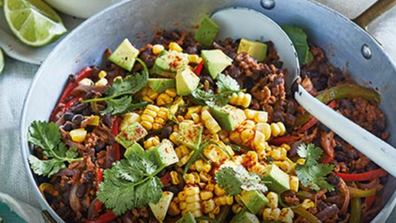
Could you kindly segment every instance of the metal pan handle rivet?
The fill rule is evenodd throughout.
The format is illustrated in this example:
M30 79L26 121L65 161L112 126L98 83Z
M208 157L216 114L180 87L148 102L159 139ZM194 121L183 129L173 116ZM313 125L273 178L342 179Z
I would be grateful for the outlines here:
M274 8L275 6L275 0L261 0L261 6L265 9L270 10Z
M361 48L361 52L364 58L369 60L369 58L370 60L372 56L372 52L371 50L367 44L363 44Z

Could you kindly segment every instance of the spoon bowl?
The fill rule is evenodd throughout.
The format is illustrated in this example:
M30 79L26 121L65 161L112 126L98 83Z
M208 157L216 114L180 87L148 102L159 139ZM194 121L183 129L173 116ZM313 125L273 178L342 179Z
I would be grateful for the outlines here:
M265 41L270 40L273 42L281 61L284 63L284 68L288 69L288 74L285 81L288 87L294 91L294 97L299 104L309 113L355 148L361 152L378 165L396 178L396 149L374 135L330 108L315 98L304 89L301 85L293 86L299 78L300 68L298 57L293 44L287 35L278 24L263 14L253 10L245 8L226 8L213 14L211 18L222 27L219 31L218 39L222 39L229 37L236 39L244 37L253 40Z

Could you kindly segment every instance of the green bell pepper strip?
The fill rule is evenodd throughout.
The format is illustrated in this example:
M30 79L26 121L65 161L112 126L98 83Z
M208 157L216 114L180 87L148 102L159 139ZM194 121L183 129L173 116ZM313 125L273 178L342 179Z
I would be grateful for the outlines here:
M360 223L361 217L361 199L356 197L351 199L351 213L349 221L349 223Z
M315 98L326 104L334 100L345 99L350 99L358 97L362 98L373 103L380 104L381 100L381 95L377 92L375 90L354 84L343 84L330 88L317 95ZM298 116L295 123L297 127L304 124L311 119L311 115L309 113L302 115Z
M367 197L374 196L376 193L376 189L374 188L366 190L364 190L352 187L348 187L349 191L351 197L357 197L361 198L362 197Z
M294 212L303 217L312 223L321 223L321 221L315 216L301 207L298 208L293 210Z

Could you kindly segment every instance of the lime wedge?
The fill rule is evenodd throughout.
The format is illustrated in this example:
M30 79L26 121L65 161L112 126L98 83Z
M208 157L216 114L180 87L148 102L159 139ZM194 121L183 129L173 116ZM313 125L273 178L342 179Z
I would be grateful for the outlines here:
M4 13L8 24L13 33L16 35L19 40L27 45L37 47L51 43L67 31L62 22L61 19L57 13L45 3L41 0L4 0Z
M0 47L0 76L4 67L4 58L3 53L1 49Z

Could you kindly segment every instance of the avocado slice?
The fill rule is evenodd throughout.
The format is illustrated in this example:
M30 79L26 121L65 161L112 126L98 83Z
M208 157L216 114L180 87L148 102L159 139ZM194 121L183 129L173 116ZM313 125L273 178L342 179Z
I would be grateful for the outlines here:
M251 190L253 191L248 191L240 197L242 201L249 210L250 211L254 214L256 214L269 203L268 198L266 197L261 193L255 190Z
M223 129L228 131L232 131L236 129L242 122L246 120L246 116L243 110L240 109L230 105L225 105L227 106L219 107L211 107L211 112L213 116Z
M243 212L241 212L236 215L231 219L230 223L261 223L256 215L251 213L247 211Z
M148 81L148 86L154 91L158 93L162 93L164 92L168 89L175 89L176 87L176 82L174 79L162 78L149 78Z
M185 67L189 64L188 56L187 54L175 51L170 51L172 52L167 52L160 56L155 60L155 64L158 68L166 71L175 72L181 68Z
M135 142L133 145L128 148L127 149L124 154L125 157L129 157L132 153L136 153L138 156L142 156L142 154L146 152L143 148L139 143Z
M178 162L179 160L177 155L173 147L172 143L168 140L163 140L161 143L154 148L150 149L149 151L154 158L157 165L160 166L168 166Z
M204 64L206 68L209 72L212 78L216 80L217 75L222 72L225 68L232 64L233 60L226 55L223 51L216 49L214 50L203 50L201 51L201 55L204 61Z
M176 72L172 72L162 69L161 69L155 62L151 71L152 74L156 74L163 77L168 78L175 78L176 74Z
M118 143L120 143L123 147L128 148L134 144L136 142L145 137L148 133L146 129L140 124L141 123L136 122L128 126L117 135L116 138L115 138Z
M186 67L186 68L178 70L176 76L176 90L178 95L182 96L186 96L191 94L191 92L197 88L199 84L200 80L201 79L197 76L195 74L190 68Z
M197 31L194 37L197 42L199 42L208 47L212 45L214 41L219 30L219 26L212 20L207 16L205 16L201 22Z
M238 48L237 53L245 52L258 61L262 61L265 60L267 53L267 45L264 43L256 41L252 41L247 39L242 38L239 44Z
M139 53L139 50L134 47L130 42L128 39L124 39L123 41L116 49L111 55L109 58L109 60L128 71L132 71L134 64Z
M156 218L159 222L163 222L166 216L169 206L174 195L172 192L168 191L163 191L160 200L159 199L158 203L154 204L150 202L149 205L150 208Z
M283 171L277 166L273 164L266 166L264 170L264 174L262 176L262 180L268 182L266 185L271 191L275 191L279 194L287 190L290 190L290 186L289 175Z
M188 212L188 213L177 221L174 223L196 223L196 221L194 217L191 212Z
M180 142L186 146L191 149L197 149L199 146L201 142L203 127L200 125L190 123L186 122L181 122L179 125L178 139L179 141Z

